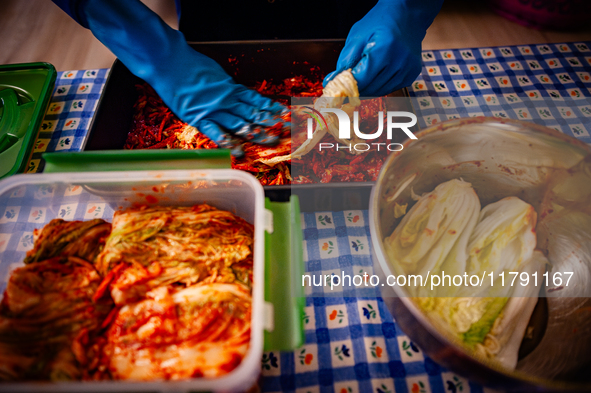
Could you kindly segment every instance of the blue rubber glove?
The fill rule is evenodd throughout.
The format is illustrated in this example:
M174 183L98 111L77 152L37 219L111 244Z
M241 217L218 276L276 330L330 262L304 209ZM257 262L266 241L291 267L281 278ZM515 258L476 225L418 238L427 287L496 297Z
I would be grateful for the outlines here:
M324 86L338 74L347 69L351 69L359 87L360 97L372 97L383 96L412 83L421 72L421 43L428 28L441 8L443 0L380 0L365 16L352 27L338 59L336 71L328 74L324 80Z
M232 154L241 156L240 143L245 140L261 144L276 144L279 137L267 135L264 129L280 121L279 117L286 108L235 82L216 62L192 49L186 42L182 33L169 27L161 18L138 0L54 0L54 2L81 24L86 27L128 67L132 73L149 83L159 95L167 106L182 120L196 128L222 147L233 148Z

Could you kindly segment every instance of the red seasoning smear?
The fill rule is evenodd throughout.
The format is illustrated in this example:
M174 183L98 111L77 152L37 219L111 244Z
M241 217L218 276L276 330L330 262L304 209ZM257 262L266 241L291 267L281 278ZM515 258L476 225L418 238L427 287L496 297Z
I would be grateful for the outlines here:
M147 195L145 198L148 203L150 204L154 204L158 203L158 199L155 197L151 195Z

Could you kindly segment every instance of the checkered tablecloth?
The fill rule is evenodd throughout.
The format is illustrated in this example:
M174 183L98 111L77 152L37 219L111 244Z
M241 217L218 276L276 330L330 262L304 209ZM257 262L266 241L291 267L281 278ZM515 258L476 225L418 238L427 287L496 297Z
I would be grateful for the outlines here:
M446 371L426 356L399 328L379 295L378 289L363 290L364 297L355 296L359 290L353 286L343 293L342 287L332 291L329 286L306 286L306 305L303 318L306 335L306 344L294 353L266 352L263 359L263 391L330 392L348 393L353 392L481 392L482 388L453 373ZM370 252L370 232L368 224L368 211L319 212L302 214L306 272L316 276L329 274L359 276L373 274Z
M420 112L419 123L421 128L446 120L462 117L485 116L531 121L557 130L591 144L591 54L590 43L575 43L549 44L518 46L431 51L423 51L423 72L409 89L414 105Z
M66 151L80 151L88 132L90 123L95 112L98 101L105 84L109 69L95 69L93 70L63 71L58 74L52 98L39 130L39 135L27 168L27 173L42 172L43 166L40 155L45 152Z
M423 127L452 118L483 115L531 121L551 127L591 144L591 126L591 42L432 51L423 51L424 70L409 89L413 104L420 109L419 124ZM266 352L262 360L262 391L331 392L353 393L358 392L479 392L487 390L440 367L422 353L397 326L378 294L361 298L355 293L342 293L320 296L324 288L307 288L306 308L302 316L305 328L306 344L295 352ZM370 271L372 264L366 211L302 213L306 269L308 273L325 274L344 271L352 275ZM41 172L40 155L46 151L77 151L85 139L108 69L59 72L52 101L43 122L28 172ZM14 204L0 207L3 232L0 236L0 259L4 261L8 256L5 250L18 248L21 252L30 246L32 229L49 221L40 195L15 195ZM52 209L52 214L72 218L84 218L99 214L108 219L109 211L97 200L69 203L64 196L64 202Z

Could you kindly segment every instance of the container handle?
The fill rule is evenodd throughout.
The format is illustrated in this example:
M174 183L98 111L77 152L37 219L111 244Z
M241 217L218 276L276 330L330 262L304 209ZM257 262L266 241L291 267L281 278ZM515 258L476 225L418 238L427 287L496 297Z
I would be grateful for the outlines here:
M265 207L273 213L273 233L265 232L265 302L273 303L273 331L264 331L264 347L265 351L275 350L288 351L296 349L304 343L303 314L305 303L304 290L301 284L301 277L304 272L303 255L303 234L301 229L299 200L296 195L291 195L289 202L272 202L266 197Z
M84 172L107 171L152 170L183 169L193 170L198 169L231 169L231 157L229 149L200 149L190 150L178 149L146 150L115 150L72 152L45 153L41 156L45 161L44 172L54 173L59 172Z

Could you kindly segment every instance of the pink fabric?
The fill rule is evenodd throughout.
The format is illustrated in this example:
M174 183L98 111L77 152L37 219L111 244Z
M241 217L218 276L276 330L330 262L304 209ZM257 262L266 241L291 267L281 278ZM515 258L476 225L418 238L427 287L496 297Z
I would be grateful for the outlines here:
M588 22L591 15L591 2L587 0L490 0L491 6L496 13L512 21L527 27L539 29L559 29L564 30L580 28L584 23Z

